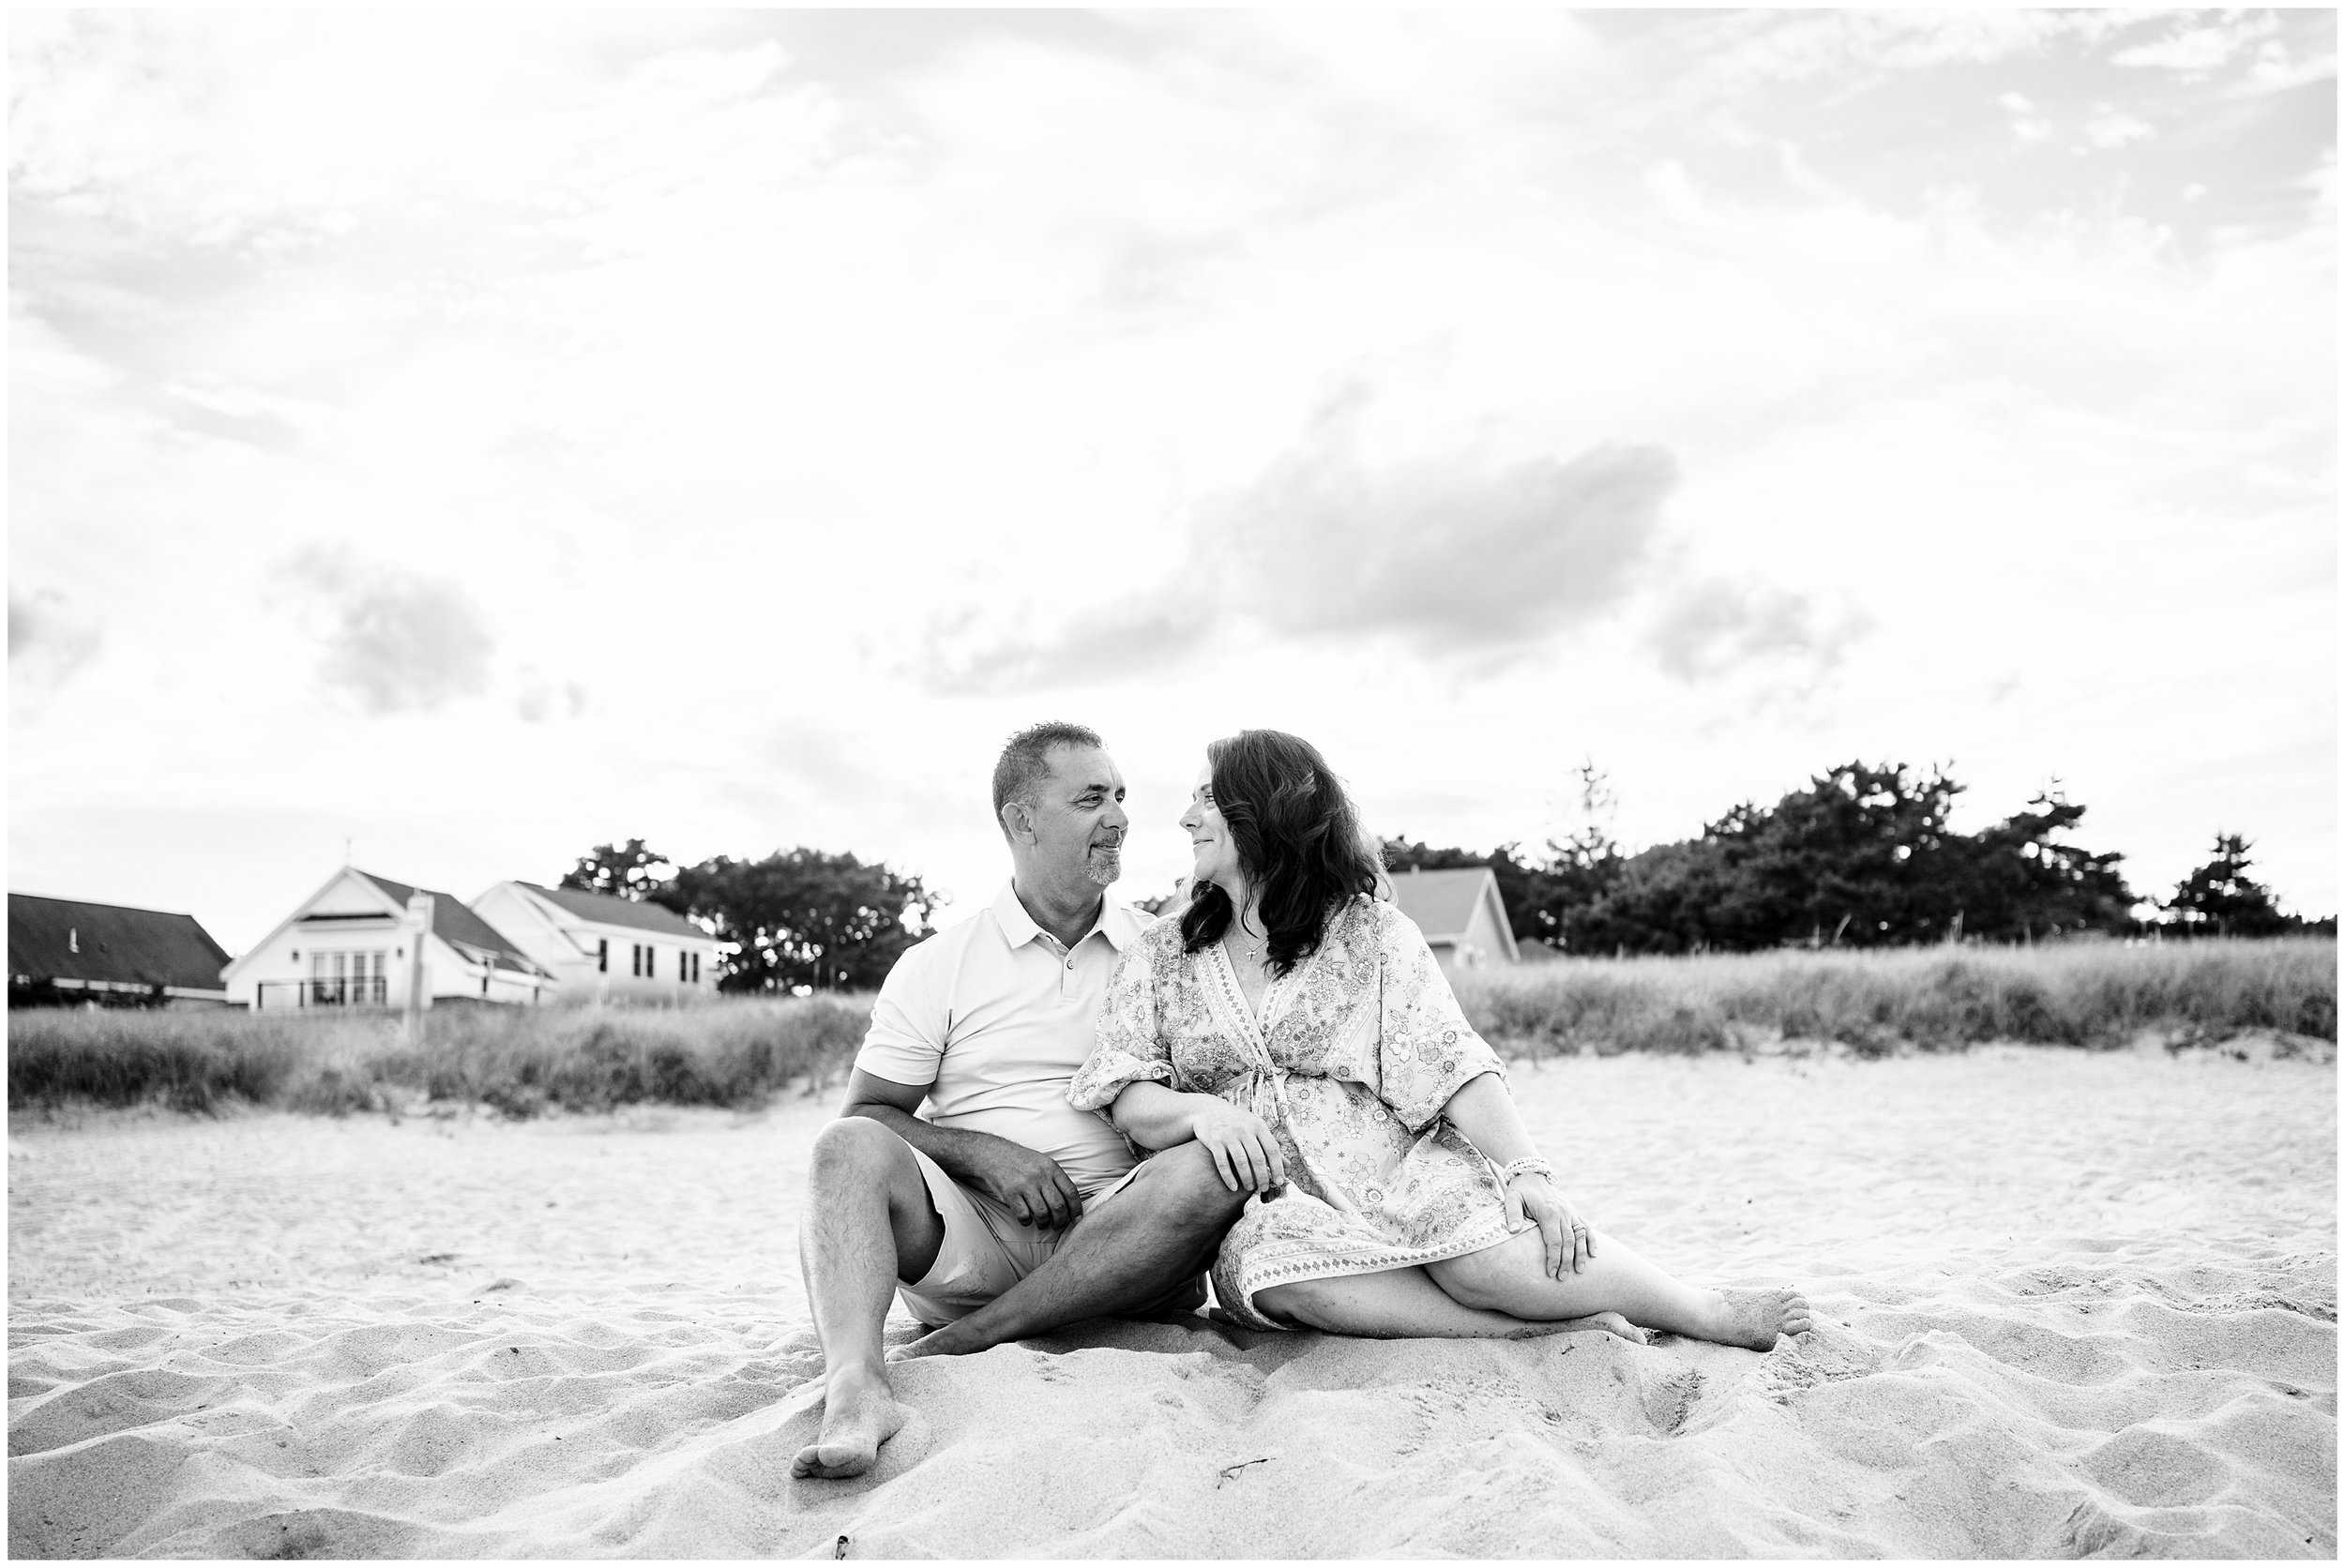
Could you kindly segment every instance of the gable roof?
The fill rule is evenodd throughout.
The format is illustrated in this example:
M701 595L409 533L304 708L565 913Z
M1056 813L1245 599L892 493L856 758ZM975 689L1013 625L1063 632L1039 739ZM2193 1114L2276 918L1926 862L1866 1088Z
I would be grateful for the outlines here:
M9 972L38 979L67 979L174 988L216 992L223 990L221 972L229 956L190 915L9 893L8 922Z
M419 890L433 897L431 934L498 967L542 974L547 972L471 909L448 894L428 889L419 889L353 867L348 868L389 897L403 910L409 898Z
M686 939L711 942L715 940L673 912L650 902L559 887L550 888L519 881L514 884L580 919L599 924L645 930Z
M1465 934L1477 904L1487 898L1508 959L1518 956L1493 872L1487 867L1448 869L1402 871L1389 875L1395 905L1417 926L1428 942L1455 942Z

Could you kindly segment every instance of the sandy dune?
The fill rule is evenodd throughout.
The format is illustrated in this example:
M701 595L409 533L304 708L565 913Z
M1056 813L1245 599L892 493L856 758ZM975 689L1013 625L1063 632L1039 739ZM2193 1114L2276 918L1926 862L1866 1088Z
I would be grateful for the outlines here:
M118 1116L14 1123L9 1154L10 1546L14 1556L2334 1556L2336 1552L2336 1076L2328 1065L1997 1048L1907 1061L1606 1059L1516 1068L1526 1114L1597 1222L1692 1278L1803 1283L1824 1322L1767 1356L1670 1340L1644 1349L1589 1334L1522 1343L1369 1343L1160 1324L1100 1324L971 1359L900 1368L913 1421L856 1483L791 1482L787 1458L814 1430L817 1366L793 1260L805 1144L827 1108L794 1101L756 1118L678 1112L547 1123Z

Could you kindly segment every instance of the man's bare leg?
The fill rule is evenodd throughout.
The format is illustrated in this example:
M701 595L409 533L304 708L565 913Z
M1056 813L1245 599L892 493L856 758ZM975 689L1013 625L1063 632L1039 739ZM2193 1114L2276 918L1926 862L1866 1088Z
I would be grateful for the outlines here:
M934 1263L945 1231L910 1146L876 1121L851 1116L827 1124L814 1141L800 1254L809 1305L825 1361L825 1394L819 1439L794 1456L793 1476L840 1478L864 1473L875 1463L879 1447L895 1435L905 1418L884 1372L883 1326L899 1277L918 1280Z
M1332 1334L1378 1338L1441 1337L1520 1339L1579 1331L1606 1332L1642 1345L1646 1335L1616 1313L1609 1311L1557 1320L1531 1321L1501 1312L1465 1306L1437 1286L1423 1267L1410 1266L1360 1274L1309 1280L1264 1289L1253 1294L1253 1305L1263 1313Z
M1051 1259L1003 1296L899 1350L896 1358L976 1352L1080 1320L1142 1308L1207 1269L1224 1234L1250 1195L1225 1187L1203 1147L1190 1142L1159 1153L1145 1161L1125 1188L1088 1209Z

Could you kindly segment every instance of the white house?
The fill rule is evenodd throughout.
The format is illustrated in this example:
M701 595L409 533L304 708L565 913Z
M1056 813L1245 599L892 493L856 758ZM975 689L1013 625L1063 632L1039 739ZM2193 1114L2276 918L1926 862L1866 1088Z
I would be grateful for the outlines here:
M1445 974L1495 962L1513 964L1520 960L1492 871L1487 867L1455 869L1401 871L1390 875L1396 907L1416 924Z
M230 1002L261 1010L304 1007L402 1007L416 961L421 960L424 1003L461 1000L506 1004L536 1004L550 992L553 977L497 929L452 896L422 890L345 866L259 943L225 966L221 978ZM429 932L410 911L420 893L431 900Z
M609 896L509 881L495 884L471 902L474 911L510 938L554 979L550 997L563 1001L674 1003L714 996L719 975L718 942L664 906Z

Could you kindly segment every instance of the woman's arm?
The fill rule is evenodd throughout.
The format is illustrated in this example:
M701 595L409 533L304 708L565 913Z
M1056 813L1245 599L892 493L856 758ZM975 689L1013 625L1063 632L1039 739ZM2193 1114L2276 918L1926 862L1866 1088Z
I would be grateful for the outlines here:
M1108 1108L1108 1116L1116 1128L1136 1144L1153 1151L1171 1147L1194 1138L1192 1120L1200 1102L1219 1106L1222 1102L1210 1095L1178 1092L1160 1082L1143 1079L1127 1083Z
M1539 1155L1504 1081L1496 1073L1482 1073L1453 1093L1442 1110L1450 1123L1493 1163L1503 1166ZM1548 1274L1560 1279L1566 1260L1575 1274L1595 1249L1592 1232L1548 1177L1526 1170L1505 1184L1509 1220L1525 1219L1537 1226L1545 1241Z
M1112 1123L1135 1143L1151 1150L1162 1150L1193 1139L1208 1149L1223 1182L1232 1191L1265 1191L1283 1185L1285 1179L1281 1148L1266 1123L1258 1116L1210 1094L1179 1092L1155 1080L1137 1080L1125 1086L1108 1109Z
M1503 1166L1519 1159L1536 1157L1538 1153L1504 1081L1497 1074L1485 1072L1460 1087L1443 1107L1442 1114L1493 1163Z

